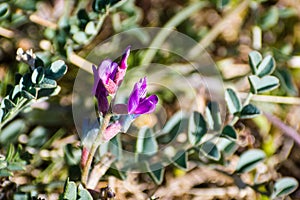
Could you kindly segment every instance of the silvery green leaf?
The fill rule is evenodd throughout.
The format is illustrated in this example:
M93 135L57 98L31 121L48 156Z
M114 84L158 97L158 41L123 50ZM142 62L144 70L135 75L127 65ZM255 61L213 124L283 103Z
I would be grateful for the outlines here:
M235 91L232 89L228 88L227 90L226 88L225 97L226 103L230 113L233 114L239 113L241 110L242 109L241 102Z
M199 143L204 135L205 135L207 131L207 127L206 122L202 114L198 112L194 111L191 116L189 120L188 134L189 142L193 145L195 145Z
M260 93L267 92L273 90L279 86L279 79L273 76L265 76L262 78L257 77L259 76L252 75L248 77L249 82L251 86L251 92L255 94Z
M258 149L252 149L245 152L241 155L236 168L236 172L239 173L243 173L248 172L255 168L257 164L261 162L266 158L266 154L262 150Z
M287 196L288 195L297 189L299 184L298 185L298 181L294 178L290 177L286 177L279 179L275 182L272 194L272 198L281 197Z

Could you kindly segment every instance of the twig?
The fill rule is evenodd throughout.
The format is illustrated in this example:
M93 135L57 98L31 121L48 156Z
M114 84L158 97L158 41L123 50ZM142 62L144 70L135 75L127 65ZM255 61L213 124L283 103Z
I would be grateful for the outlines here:
M247 95L247 96L244 101L243 104L243 106L241 107L243 107L249 104L250 100L252 100L253 95L250 91ZM234 126L235 124L239 119L239 117L237 116L235 116L230 123L230 125Z
M300 134L293 128L287 125L278 118L271 114L264 112L264 114L270 122L271 122L284 133L291 138L296 142L299 147L300 145Z
M58 27L58 25L57 24L47 20L40 17L36 14L31 14L29 17L30 20L35 23L43 26L48 27L52 29L57 29Z
M198 45L191 49L191 50L188 55L188 58L195 58L201 54L203 50L209 46L217 37L217 36L225 30L231 22L232 18L233 19L242 13L248 6L250 2L250 0L245 0L241 3L231 12L221 21L214 26L205 36L199 43Z
M93 66L94 64L77 55L76 53L72 52L68 54L68 58L71 63L84 70L92 74L93 74L92 68L92 64Z
M103 135L102 135L106 129L109 124L111 116L110 114L106 114L102 122L101 127L97 135L97 137L91 148L86 164L84 167L82 174L82 182L85 186L87 184L90 168L96 151L97 149L100 145L103 139Z
M95 189L98 183L101 178L106 172L114 161L115 161L115 157L112 155L108 153L101 157L101 158L100 162L93 167L93 169L90 174L90 179L89 179L87 184L87 188L91 189Z
M2 27L0 27L0 35L2 36L10 39L15 37L15 33L12 31Z
M285 104L300 105L300 98L296 97L288 97L280 96L262 95L253 95L251 100L254 101L265 102L274 103ZM238 95L242 98L246 98L247 94L248 93L238 93Z

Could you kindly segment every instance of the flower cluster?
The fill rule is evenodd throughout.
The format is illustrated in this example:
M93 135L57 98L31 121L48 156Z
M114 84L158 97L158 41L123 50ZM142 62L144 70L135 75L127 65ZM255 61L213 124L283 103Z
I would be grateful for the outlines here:
M119 63L114 62L109 59L104 60L97 68L93 66L94 79L94 83L92 93L97 99L98 103L98 109L100 113L104 118L108 113L112 114L113 110L117 110L109 103L109 95L114 100L115 95L123 80L128 66L127 62L130 52L129 46L125 51ZM158 98L156 95L152 95L146 98L147 90L147 78L145 77L140 79L140 81L135 84L133 89L129 97L127 104L123 106L127 109L119 119L115 121L110 123L106 130L103 134L103 140L108 141L115 136L118 132L126 130L124 127L126 122L127 124L129 118L131 121L140 115L150 113L154 111L158 102ZM119 104L114 107L120 106Z
M93 67L94 79L94 84L93 88L92 93L97 98L99 111L104 115L108 112L109 107L109 103L107 98L109 95L114 96L116 93L118 88L121 84L125 75L127 68L127 60L129 56L130 52L130 48L128 47L123 55L121 60L119 64L108 59L105 60L99 65L97 69L94 65Z

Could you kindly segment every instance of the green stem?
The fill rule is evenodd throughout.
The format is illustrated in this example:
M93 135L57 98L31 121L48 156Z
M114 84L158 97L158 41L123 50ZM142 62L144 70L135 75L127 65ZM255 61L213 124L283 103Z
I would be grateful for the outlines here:
M253 95L253 93L249 92L242 106L243 107L249 104L251 99ZM235 116L229 124L232 126L234 126L237 122L239 120L239 116Z
M156 36L153 41L150 45L149 48L145 54L141 63L146 65L150 63L153 59L156 53L162 45L165 40L171 32L171 29L177 26L185 20L192 14L199 9L204 7L207 4L202 2L198 2L189 6L182 10L167 22L163 28Z
M31 102L32 101L30 101L26 103L27 99L22 99L24 100L21 100L18 104L13 110L13 111L10 112L13 114L9 114L9 116L3 120L0 124L0 132L4 126L15 117L23 110L28 107Z
M107 114L104 118L101 125L101 128L100 128L95 141L92 146L90 150L88 158L83 170L82 175L82 182L85 186L86 185L88 181L88 177L92 162L97 149L103 141L103 134L106 129L108 126L110 121L111 115L109 114Z
M245 1L240 1L241 3L227 15L209 31L201 40L198 44L190 50L187 57L190 59L194 59L198 57L202 53L204 49L208 47L218 36L220 34L225 30L228 28L228 24L230 24L232 20L236 18L237 17L248 8L250 3L251 3L251 0L243 0Z

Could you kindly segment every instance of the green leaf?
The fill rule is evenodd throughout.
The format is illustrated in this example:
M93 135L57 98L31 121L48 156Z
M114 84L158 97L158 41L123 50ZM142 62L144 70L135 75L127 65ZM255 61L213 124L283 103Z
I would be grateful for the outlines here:
M283 197L284 197L290 194L295 191L298 187L298 182L295 178L289 177L285 177L280 179L279 179L275 182L272 194L272 198Z
M29 194L27 193L23 193L19 192L21 193L14 193L13 198L13 200L31 200L31 198Z
M7 126L0 132L0 143L3 144L9 144L15 142L20 134L23 132L26 126L24 121L22 120L16 120L12 122Z
M22 75L20 73L16 73L15 76L15 80L14 84L17 85L18 85L22 77Z
M171 142L179 133L183 132L186 126L188 120L186 114L180 111L176 113L167 121L167 122L162 131L162 134L157 137L157 141L161 144L167 144Z
M34 67L36 68L40 67L44 67L44 63L42 59L39 57L37 55L34 61Z
M109 145L109 151L115 156L117 160L120 160L122 157L122 151L123 151L121 139L121 134L117 134L115 137L110 140Z
M85 28L85 32L86 34L93 35L97 34L97 30L96 27L95 22L91 21L89 22L88 22Z
M252 149L245 152L241 155L237 165L236 172L239 173L243 173L248 172L255 168L257 164L263 161L266 157L264 151L257 149Z
M20 87L22 90L30 88L32 85L31 78L31 74L28 73L24 75L20 80Z
M93 3L92 7L94 11L100 13L100 12L104 12L105 11L107 7L109 7L113 6L119 2L123 1L121 0L94 0Z
M279 79L273 76L266 76L262 78L260 78L254 75L252 75L248 77L249 82L251 86L251 92L255 94L260 93L261 93L273 90L279 86Z
M276 72L277 72L276 75L280 80L281 86L289 95L294 96L298 95L298 90L293 81L293 79L292 75L290 71L284 68L280 69L277 69Z
M58 86L55 88L50 88L40 89L38 92L37 98L40 99L38 98L47 97L54 96L58 94L60 92L61 88L62 87Z
M81 184L79 184L78 189L78 196L77 200L93 200L93 198L89 192L85 189L83 187Z
M176 154L172 159L174 165L179 168L185 170L187 169L187 165L188 157L187 152L184 150L179 150Z
M136 146L136 153L139 154L151 155L155 154L158 150L158 145L152 130L149 128L141 128L138 134L138 136Z
M71 181L70 183L69 179L70 178L68 178L65 184L63 196L63 199L72 200L76 200L77 196L77 188L75 182Z
M38 85L39 88L44 89L49 89L56 88L57 86L57 82L55 80L47 78L44 78L42 82Z
M13 171L19 171L27 169L25 167L26 163L25 161L21 162L23 161L19 162L10 162L7 167L8 170Z
M115 163L114 162L108 170L107 170L106 174L109 175L115 176L117 178L121 180L125 180L126 178L126 173L117 167Z
M229 156L231 155L237 150L238 146L236 142L232 140L226 139L228 138L220 138L217 144L217 146L220 151L221 152L226 155Z
M53 62L50 67L46 70L46 77L50 79L58 80L59 79L66 74L67 70L67 66L63 60L58 60L54 62Z
M1 123L4 116L5 116L5 112L4 109L0 108L0 123Z
M240 112L242 108L240 100L236 93L233 89L227 88L225 94L225 98L227 105L228 108L230 113L233 114L239 113Z
M272 6L271 9L268 10L263 17L261 22L261 26L262 30L267 30L277 25L279 18L279 12L277 7L276 6Z
M253 118L261 114L260 110L255 106L251 104L247 104L249 105L244 106L241 112L240 113L240 118L242 119L246 119Z
M120 160L122 157L123 148L122 147L121 137L119 136L122 134L117 134L116 136L112 138L109 142L100 145L100 147L98 153L98 154L101 158L105 153L109 152L117 159L115 160ZM93 137L91 134L89 137ZM95 131L94 133L96 133Z
M11 109L15 107L16 105L10 100L8 96L4 98L1 103L1 108L4 109L10 110Z
M235 130L233 126L229 125L226 125L223 129L221 133L221 137L223 137L227 138L231 140L235 140L237 139L237 135Z
M262 61L257 68L257 70L256 75L260 77L265 77L263 76L270 75L274 71L276 66L274 58L271 56L269 55L265 57Z
M205 142L201 145L201 146L200 150L204 155L210 159L218 161L219 160L221 156L219 151L216 145L213 143L209 141Z
M250 52L248 56L249 60L249 63L251 68L252 74L258 74L256 73L257 69L257 68L259 64L262 60L262 57L260 53L256 51L251 51L253 52Z
M32 83L36 84L40 84L43 80L45 76L45 73L43 68L41 67L37 67L39 68L35 68L31 76L31 79Z
M8 3L1 3L0 6L0 20L2 20L9 16L10 12L10 8Z
M218 103L216 102L211 102L213 101L209 102L206 108L206 117L208 124L210 128L211 129L215 131L219 131L222 125L221 116Z
M14 148L13 144L10 143L7 150L6 160L7 162L11 162L12 161L15 154L15 146Z
M189 142L193 145L195 145L199 143L204 135L207 133L207 129L206 122L202 114L198 112L194 111L189 120L188 133Z
M296 8L290 7L286 7L284 8L280 8L279 11L279 17L283 19L285 19L297 16L297 12L298 13Z
M34 97L30 92L23 90L21 92L22 97L23 97L29 100L34 99L35 99L35 95Z
M160 163L156 163L151 165L148 164L150 163L146 163L146 165L148 173L153 180L156 184L161 184L163 180L164 176L164 172L165 172L164 166Z
M33 129L29 135L29 139L27 143L28 146L35 147L41 147L46 141L47 143L48 138L47 129L43 128L45 127L38 126L37 127Z
M17 103L17 99L19 98L21 94L21 90L20 85L15 85L15 86L10 96L12 97L9 99L12 99L14 103Z
M29 10L34 11L36 8L36 0L15 0L14 2L15 6L16 6L24 10Z
M85 11L87 10L81 9L80 9L77 14L77 17L79 21L79 26L82 30L85 26L86 27L87 24L90 20L87 12Z
M216 2L218 9L222 9L231 2L229 1L231 0L215 0L218 2Z
M6 177L13 176L13 172L12 172L7 169L0 169L0 177Z
M78 148L73 147L72 144L67 144L64 149L66 162L69 166L75 165L79 164L81 157L81 150Z
M79 44L84 44L88 39L86 33L82 31L80 31L76 33L73 35L74 42L75 41Z
M7 166L7 162L4 160L0 160L0 170L3 169L5 169ZM2 157L2 158L6 159L3 157Z

